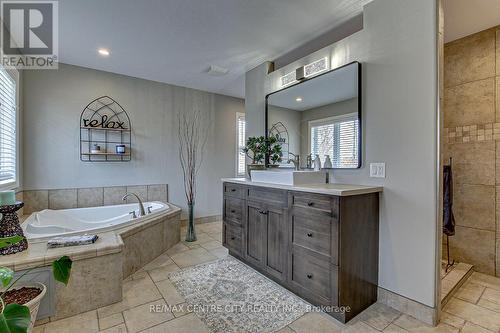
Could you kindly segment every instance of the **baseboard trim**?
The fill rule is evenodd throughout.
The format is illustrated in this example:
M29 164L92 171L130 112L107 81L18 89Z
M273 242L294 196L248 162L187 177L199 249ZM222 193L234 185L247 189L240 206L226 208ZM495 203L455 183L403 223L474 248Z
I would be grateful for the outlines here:
M222 215L212 215L214 216L199 217L194 219L196 225L197 224L201 224L214 222L221 221L222 219ZM187 226L188 219L181 219L181 226Z
M378 289L378 302L382 303L395 309L403 313L411 316L425 323L433 326L437 326L437 308L433 308L395 293L380 287Z

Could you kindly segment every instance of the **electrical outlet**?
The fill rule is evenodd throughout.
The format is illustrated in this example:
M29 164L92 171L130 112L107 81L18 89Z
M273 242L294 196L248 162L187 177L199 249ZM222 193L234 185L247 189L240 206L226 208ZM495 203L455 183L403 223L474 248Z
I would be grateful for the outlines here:
M370 163L370 177L379 178L385 178L385 163Z

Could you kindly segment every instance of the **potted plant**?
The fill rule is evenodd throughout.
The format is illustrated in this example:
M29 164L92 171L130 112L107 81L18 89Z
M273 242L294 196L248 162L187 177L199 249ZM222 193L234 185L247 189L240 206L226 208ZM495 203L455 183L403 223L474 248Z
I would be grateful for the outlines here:
M267 149L266 146L266 140L264 136L259 137L249 137L247 140L246 145L243 149L243 151L246 155L246 156L252 160L253 163L247 164L247 172L250 178L251 176L251 170L264 170L265 166L263 163L265 159Z
M0 332L5 333L24 333L31 332L37 315L40 303L46 292L46 286L40 283L30 283L14 288L13 287L19 280L34 268L27 270L13 281L14 273L11 269L4 267L0 267L0 280L4 289L0 294L0 305L1 309L0 316ZM67 285L69 280L72 263L71 258L64 256L52 262L53 273L54 279ZM22 241L25 237L17 236L5 238L0 238L0 249L7 247Z
M283 153L282 152L282 146L279 142L279 136L277 133L276 135L272 135L267 139L266 146L266 152L269 157L269 161L270 161L269 167L279 167L279 164L282 160Z

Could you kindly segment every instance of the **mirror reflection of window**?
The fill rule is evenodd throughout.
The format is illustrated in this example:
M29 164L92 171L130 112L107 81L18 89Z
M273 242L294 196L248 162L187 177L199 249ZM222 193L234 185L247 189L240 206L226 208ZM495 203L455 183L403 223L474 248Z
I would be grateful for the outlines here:
M319 155L322 160L327 156L331 159L332 164L332 168L356 168L358 164L359 153L358 140L359 123L357 113L347 115L317 120L309 122L310 152L313 157Z

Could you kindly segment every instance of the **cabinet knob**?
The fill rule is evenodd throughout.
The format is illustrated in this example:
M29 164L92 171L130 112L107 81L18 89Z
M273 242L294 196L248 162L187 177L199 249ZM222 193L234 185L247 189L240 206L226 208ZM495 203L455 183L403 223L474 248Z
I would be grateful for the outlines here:
M267 215L268 212L266 211L259 211L260 214Z
M232 235L231 240L235 240L235 237L233 236Z
M307 277L308 279L312 279L313 275L311 274L307 274Z
M233 213L237 212L234 210L229 211L232 213Z
M310 207L314 205L314 202L309 202L306 204Z
M307 233L307 237L311 237L314 235L311 233Z
M231 188L231 192L235 192L237 190L233 188L232 190Z

